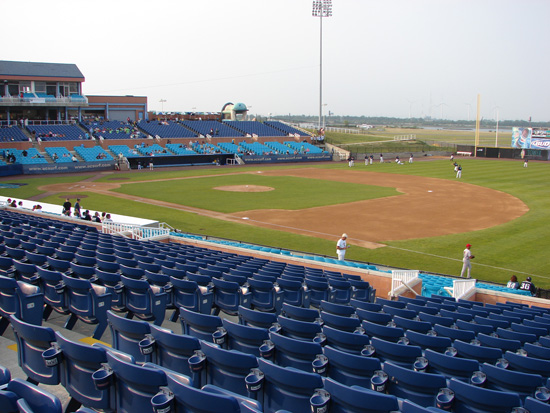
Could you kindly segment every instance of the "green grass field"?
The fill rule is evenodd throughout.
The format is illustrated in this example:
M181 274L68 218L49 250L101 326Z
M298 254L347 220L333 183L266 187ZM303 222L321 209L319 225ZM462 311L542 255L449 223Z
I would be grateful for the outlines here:
M550 164L533 162L525 169L520 161L476 159L459 159L463 167L463 182L492 188L516 196L528 205L529 211L523 216L503 225L479 231L452 235L433 238L386 242L387 247L371 250L356 247L349 250L347 257L351 259L435 272L458 275L461 268L461 253L466 243L472 243L474 255L473 274L475 278L504 283L515 273L520 280L530 274L538 287L550 287L550 280L547 275L544 253L550 246L550 230L547 225L550 218L550 199L547 188ZM335 188L330 182L299 178L266 177L257 173L244 177L228 173L280 169L297 166L249 166L192 170L119 173L115 175L105 175L97 181L128 182L155 180L190 176L211 175L205 178L174 181L139 183L124 186L122 190L127 193L220 211L234 211L263 208L297 208L392 195L396 192L391 189L350 184L335 196ZM93 193L77 192L88 196L82 200L82 207L158 220L184 231L333 256L336 239L332 241L218 220L172 209ZM357 164L355 170L397 173L455 180L449 160L425 159L396 169L394 164L377 164L367 167ZM18 189L0 189L0 194L22 199L43 193L37 187L48 183L77 182L91 176L18 177L7 181L28 184ZM275 187L275 191L241 194L230 202L228 192L211 190L214 186L237 185L246 182ZM346 162L307 166L337 170L347 168ZM61 205L65 194L61 193L39 200ZM123 181L109 180L114 177L127 179ZM445 221L432 224L446 226Z

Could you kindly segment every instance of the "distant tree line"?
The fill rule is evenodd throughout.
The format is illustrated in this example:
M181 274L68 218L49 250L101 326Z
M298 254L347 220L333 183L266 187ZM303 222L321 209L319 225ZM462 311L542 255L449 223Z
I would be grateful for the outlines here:
M383 125L387 127L397 127L410 128L419 127L464 128L475 128L476 124L476 120L452 120L425 118L406 118L384 117L354 116L338 116L332 115L323 119L327 126L342 127L354 127L361 124L378 125ZM528 120L499 120L499 128L524 127L531 127L550 128L550 122L531 122ZM318 122L318 116L310 115L289 115L280 116L273 116L272 119L295 123L312 123L316 125ZM480 123L480 127L486 129L496 129L496 120L490 119L481 119Z

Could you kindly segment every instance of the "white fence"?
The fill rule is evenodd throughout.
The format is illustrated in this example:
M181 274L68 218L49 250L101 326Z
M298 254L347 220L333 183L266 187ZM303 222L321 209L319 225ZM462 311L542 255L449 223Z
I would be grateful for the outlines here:
M467 279L463 280L453 280L453 287L445 287L445 290L451 294L455 299L468 299L475 291L476 279Z
M148 227L112 222L104 222L102 225L102 232L109 234L118 234L128 238L140 240L154 239L166 237L170 235L170 229L166 228L152 227Z
M409 135L398 135L393 137L393 140L398 141L403 141L416 140L416 136L415 134L411 134Z
M409 284L412 281L419 277L419 270L392 270L392 287L389 293L389 297L396 297L396 290L402 286L411 291L416 293Z

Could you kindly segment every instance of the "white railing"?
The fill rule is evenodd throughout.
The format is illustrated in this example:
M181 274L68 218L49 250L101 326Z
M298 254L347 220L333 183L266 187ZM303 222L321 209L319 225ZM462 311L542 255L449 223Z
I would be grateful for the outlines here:
M112 222L104 222L102 225L102 232L109 234L117 234L129 238L140 240L155 239L169 236L170 232L170 228L148 227Z
M463 280L453 280L453 287L443 287L450 295L456 299L468 299L475 291L476 279L467 279Z
M395 297L397 289L403 286L407 289L417 294L412 288L409 283L415 279L419 278L419 270L392 270L392 287L389 293L389 297Z
M416 136L415 134L411 134L409 135L398 135L393 137L393 140L398 141L403 141L416 140Z

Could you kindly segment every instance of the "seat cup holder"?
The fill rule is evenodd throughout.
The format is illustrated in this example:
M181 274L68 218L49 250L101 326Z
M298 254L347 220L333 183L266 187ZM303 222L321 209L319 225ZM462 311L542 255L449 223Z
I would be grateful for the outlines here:
M323 389L316 389L313 395L310 399L311 413L325 413L329 411L328 406L330 402L331 397L329 392Z
M47 367L54 367L61 363L62 357L62 352L59 348L55 347L50 347L50 348L44 351L43 350L42 356Z
M256 369L251 369L250 373L245 377L245 383L247 391L252 394L258 392L262 388L264 377L264 373L259 370L260 369L254 368Z
M387 383L388 379L388 374L382 370L376 370L371 378L371 389L374 391L384 393L386 392Z
M202 371L205 365L206 361L206 356L200 351L195 351L195 354L188 359L188 363L191 371L196 373Z
M146 337L139 342L139 349L141 354L145 356L150 354L153 353L154 349L155 340L152 336L148 335L146 335Z
M265 340L263 344L259 347L260 356L265 359L272 359L274 354L275 348L274 343L269 340Z
M173 411L173 399L174 397L172 393L168 391L162 391L154 395L151 399L151 403L154 413L169 413Z
M96 371L92 374L92 379L94 383L95 388L100 391L107 389L112 384L113 376L113 371L107 366L105 366L100 369Z
M322 376L326 376L327 371L327 367L329 362L328 358L323 354L318 354L312 363L313 371L318 374Z
M470 379L470 384L471 384L478 387L484 387L487 379L486 374L480 371L474 371Z
M449 411L451 411L452 405L454 401L455 396L453 391L451 389L447 388L441 388L436 397L436 407L442 410Z
M212 334L213 340L214 343L218 345L223 346L223 344L225 344L227 336L227 331L222 327L218 327L216 331Z

